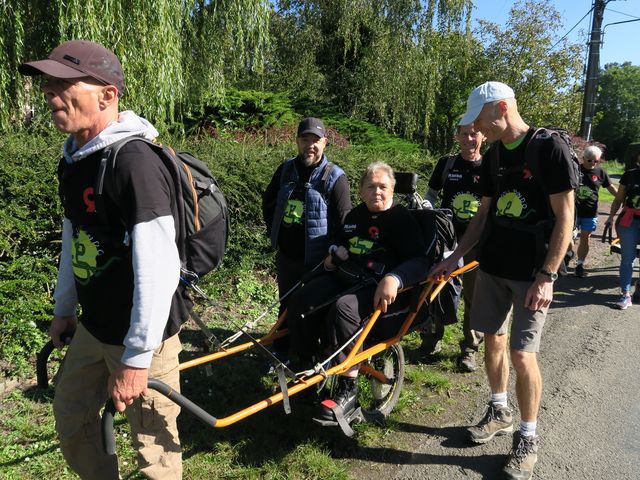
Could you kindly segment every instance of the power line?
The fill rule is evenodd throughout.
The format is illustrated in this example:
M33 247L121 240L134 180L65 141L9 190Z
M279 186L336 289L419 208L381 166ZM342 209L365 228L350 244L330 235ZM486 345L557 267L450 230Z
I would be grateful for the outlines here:
M564 39L585 19L593 10L593 5L592 7L575 25L558 40L551 48L551 50L552 50Z
M640 17L635 16L627 13L618 11L611 9L608 10L611 12L612 12L627 16L632 18L639 19L640 19Z

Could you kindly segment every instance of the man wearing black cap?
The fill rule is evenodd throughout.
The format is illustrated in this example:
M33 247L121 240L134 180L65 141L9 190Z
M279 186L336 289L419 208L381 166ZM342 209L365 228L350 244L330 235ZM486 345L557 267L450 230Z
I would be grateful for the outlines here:
M83 479L118 479L117 456L104 454L100 434L99 411L110 395L118 411L124 411L131 425L140 469L148 479L180 479L182 474L181 452L176 423L179 407L158 393L146 389L148 377L157 378L179 390L178 354L181 348L177 333L185 310L176 292L180 268L171 198L175 195L173 180L161 160L145 142L129 142L121 150L101 202L97 202L94 192L99 166L106 148L119 140L134 136L153 140L159 134L150 123L130 111L119 112L118 102L125 89L122 67L115 55L101 45L86 41L67 41L55 48L46 59L22 64L18 69L23 75L42 76L42 87L56 128L68 134L59 168L60 189L64 211L61 257L55 294L54 318L50 330L54 345L62 348L64 332L75 332L67 352L65 364L56 389L53 407L62 452L69 466ZM82 306L82 317L76 317L78 303Z
M273 248L277 250L276 262L279 293L281 298L299 281L304 273L318 265L325 257L333 234L339 232L345 216L352 208L348 183L344 170L329 161L324 153L328 140L323 122L317 118L309 117L302 120L298 126L296 142L298 150L298 155L283 162L276 171L263 195L263 215ZM282 303L284 309L286 298ZM276 344L276 350L281 349Z

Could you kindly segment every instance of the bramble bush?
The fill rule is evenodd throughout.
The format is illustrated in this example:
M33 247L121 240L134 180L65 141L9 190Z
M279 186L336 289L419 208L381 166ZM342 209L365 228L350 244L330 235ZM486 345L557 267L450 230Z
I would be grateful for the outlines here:
M47 340L47 331L52 309L52 295L55 285L62 216L57 193L56 167L64 137L60 134L42 133L5 135L0 141L0 237L0 369L2 375L33 376L33 357ZM222 266L204 279L203 283L208 292L227 304L233 314L236 285L241 282L245 285L264 281L274 274L273 257L262 220L261 195L280 162L296 154L294 139L296 125L294 121L286 126L271 126L286 135L271 135L268 128L261 131L245 132L240 141L232 138L215 138L203 133L189 138L162 136L160 140L175 147L192 152L208 164L219 181L228 201L231 219L231 232L228 251ZM354 136L351 144L330 145L326 151L330 160L343 167L349 177L354 205L358 203L357 186L359 177L368 163L379 160L386 161L398 170L419 171L432 168L432 159L416 148L389 149L390 135L379 135L381 142L377 145L375 133L364 139ZM353 135L353 129L343 127L355 123L337 117L327 119L327 127L338 135L348 139ZM424 191L426 180L422 177L419 191ZM366 143L359 146L357 139ZM264 304L271 303L262 298Z

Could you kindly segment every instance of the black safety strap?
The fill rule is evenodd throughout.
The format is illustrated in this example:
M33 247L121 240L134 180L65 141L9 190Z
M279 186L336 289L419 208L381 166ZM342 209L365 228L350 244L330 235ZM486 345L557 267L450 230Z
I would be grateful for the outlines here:
M279 386L283 395L283 399L282 401L285 414L291 414L291 409L290 402L288 392L287 380L284 368L285 368L281 362L280 364L276 366L276 369Z
M345 435L351 437L356 433L351 427L344 414L343 408L333 400L326 400L322 402L323 406L331 410L337 423L340 427Z

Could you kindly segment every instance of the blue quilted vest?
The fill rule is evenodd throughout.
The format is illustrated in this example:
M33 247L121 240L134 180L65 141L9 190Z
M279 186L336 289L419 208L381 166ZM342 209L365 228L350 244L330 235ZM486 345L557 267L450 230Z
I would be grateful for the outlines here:
M312 172L308 182L304 184L305 192L305 257L304 261L305 265L314 265L320 262L327 253L329 233L328 208L329 195L338 178L345 173L341 168L329 162L325 154L318 165ZM273 248L277 249L280 228L289 198L299 182L299 178L294 157L285 161L281 172L280 185L271 231L271 241Z

